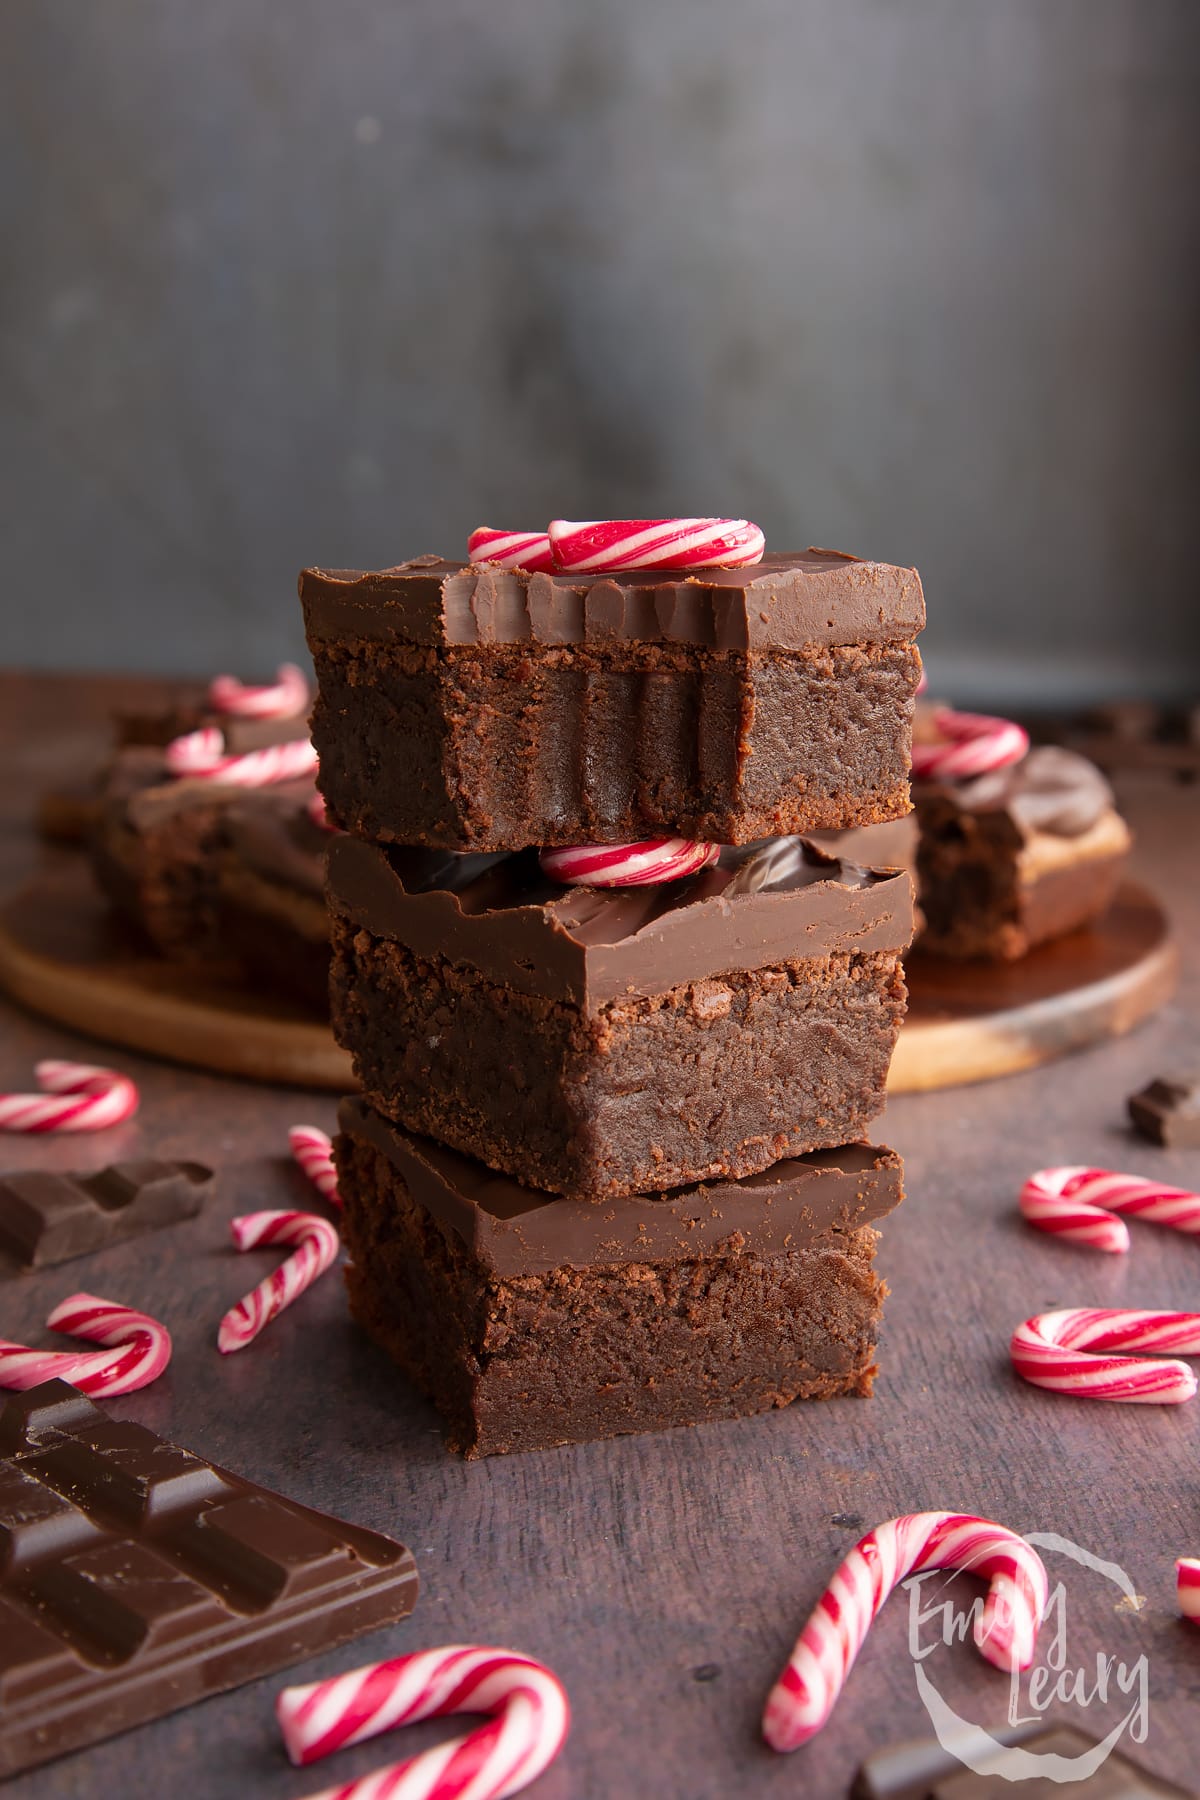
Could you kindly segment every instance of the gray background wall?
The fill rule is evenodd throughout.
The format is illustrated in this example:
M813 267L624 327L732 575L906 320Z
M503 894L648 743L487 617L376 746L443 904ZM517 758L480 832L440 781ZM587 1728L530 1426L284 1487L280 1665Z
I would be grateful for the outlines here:
M4 282L0 343L5 660L32 664L258 672L300 645L293 576L303 562L375 567L430 548L457 554L472 524L541 525L548 517L722 512L756 517L775 546L827 543L921 566L932 613L926 648L936 684L966 699L1189 691L1196 677L1197 162L1200 7L1190 0L436 0L3 0L0 93Z

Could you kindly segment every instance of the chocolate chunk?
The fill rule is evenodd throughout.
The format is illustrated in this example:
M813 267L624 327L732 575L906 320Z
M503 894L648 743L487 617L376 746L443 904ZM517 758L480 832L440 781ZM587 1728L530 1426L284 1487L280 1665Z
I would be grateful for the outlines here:
M397 1541L306 1508L238 1477L130 1422L115 1420L64 1382L52 1381L9 1399L0 1415L0 1778L29 1768L280 1668L408 1615L416 1599L417 1579L412 1555Z
M203 1164L147 1159L114 1164L88 1175L41 1171L20 1171L0 1177L0 1247L25 1268L41 1267L70 1260L139 1234L190 1218L199 1213L212 1188L213 1172Z
M1018 1780L1006 1773L1001 1761L994 1773L976 1775L934 1739L898 1745L871 1756L859 1771L852 1789L852 1800L998 1800L998 1796L1019 1793L1023 1800L1056 1800L1064 1793L1087 1795L1092 1800L1196 1800L1190 1792L1150 1775L1120 1749L1113 1750L1089 1778L1064 1784L1036 1774ZM1041 1723L989 1731L997 1746L1019 1746L1027 1755L1078 1759L1101 1740L1074 1727Z
M1160 1145L1177 1148L1200 1148L1200 1075L1157 1077L1137 1094L1130 1096L1127 1104L1132 1123L1143 1136Z

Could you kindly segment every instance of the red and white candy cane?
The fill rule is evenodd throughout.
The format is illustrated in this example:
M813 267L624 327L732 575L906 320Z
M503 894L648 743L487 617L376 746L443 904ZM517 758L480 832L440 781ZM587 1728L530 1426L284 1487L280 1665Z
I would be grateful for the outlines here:
M1200 1194L1117 1172L1081 1166L1063 1166L1039 1170L1028 1178L1018 1198L1022 1215L1034 1228L1107 1253L1120 1254L1129 1251L1130 1239L1126 1224L1113 1214L1125 1214L1190 1234L1200 1235Z
M225 755L223 733L209 726L177 738L167 744L164 755L168 772L178 778L209 779L230 785L249 787L264 786L313 774L317 767L317 754L310 740L303 738L236 755Z
M133 1116L140 1105L137 1087L127 1076L103 1067L58 1060L42 1060L35 1067L35 1075L41 1094L0 1093L0 1130L23 1133L84 1132L102 1130L121 1123Z
M208 702L214 710L229 716L254 719L288 718L305 711L309 698L309 682L303 671L295 665L286 663L279 666L274 684L258 686L247 685L231 675L219 675L211 681L208 691Z
M231 1222L231 1234L237 1250L244 1251L275 1242L297 1246L291 1255L220 1320L217 1348L226 1355L247 1346L271 1320L292 1304L335 1261L341 1245L337 1231L329 1221L317 1215L300 1211L261 1211L235 1217Z
M569 1701L557 1677L536 1661L507 1650L472 1646L453 1646L394 1658L307 1686L289 1687L278 1696L276 1712L291 1762L301 1766L390 1730L425 1719L464 1712L491 1714L491 1720L468 1734L342 1786L327 1789L311 1800L438 1800L498 1800L522 1790L547 1768L565 1743L570 1723Z
M480 526L468 536L468 556L472 564L486 564L506 568L517 568L534 572L550 572L556 568L549 537L545 532L538 533L502 531Z
M47 1328L104 1346L103 1350L67 1352L37 1350L0 1340L0 1388L23 1390L55 1378L66 1381L87 1394L104 1397L125 1394L147 1386L165 1370L171 1360L172 1342L166 1327L146 1314L80 1291L56 1305L47 1320Z
M305 1125L291 1127L287 1136L293 1158L324 1199L332 1205L340 1207L342 1203L337 1184L337 1173L333 1162L330 1136L318 1128Z
M543 872L549 879L568 885L614 887L658 884L686 878L718 862L721 846L682 839L660 839L617 845L578 846L542 849L539 860Z
M941 741L912 743L912 777L923 780L963 780L1007 767L1023 759L1030 747L1028 734L1014 722L990 716L940 709L934 713L934 725Z
M1176 1563L1178 1604L1182 1616L1195 1624L1200 1625L1200 1559L1178 1558Z
M566 572L614 572L639 569L753 565L762 559L766 542L760 528L746 519L681 518L650 520L551 521L548 534L557 569Z
M1086 1398L1124 1403L1177 1404L1192 1398L1198 1388L1195 1374L1185 1363L1164 1358L1156 1360L1094 1353L1140 1349L1200 1355L1200 1314L1165 1311L1142 1311L1099 1309L1065 1309L1032 1317L1016 1328L1009 1351L1015 1372L1026 1381L1045 1390Z
M969 1571L987 1580L989 1592L972 1631L979 1652L996 1667L1009 1672L1028 1666L1034 1655L1037 1631L1047 1601L1048 1581L1041 1559L1023 1538L995 1522L972 1516L938 1511L903 1516L884 1523L865 1535L842 1563L808 1621L766 1703L762 1725L765 1741L778 1752L792 1751L815 1736L827 1722L872 1623L895 1586L912 1573L940 1568Z

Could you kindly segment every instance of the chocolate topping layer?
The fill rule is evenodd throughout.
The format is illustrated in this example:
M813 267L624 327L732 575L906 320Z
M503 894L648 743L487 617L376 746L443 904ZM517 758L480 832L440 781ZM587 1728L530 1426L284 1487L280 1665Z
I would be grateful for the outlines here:
M374 935L399 941L418 956L463 962L518 991L595 1009L622 995L665 993L683 982L838 952L902 951L913 934L912 884L906 872L875 872L824 854L799 837L776 838L722 851L719 864L685 881L625 889L565 888L542 875L535 850L511 854L464 854L383 847L342 835L330 847L327 890L332 907Z
M1113 790L1098 768L1078 753L1055 746L1034 747L1020 762L957 784L921 784L921 791L945 787L962 810L978 813L1008 811L1025 836L1039 832L1062 837L1083 836L1114 804Z
M901 1159L889 1149L859 1143L779 1162L764 1172L735 1181L715 1181L653 1195L605 1201L563 1199L525 1187L475 1161L391 1124L360 1100L352 1097L339 1106L339 1125L344 1134L372 1145L393 1163L414 1199L454 1233L498 1276L521 1275L562 1268L687 1260L733 1247L765 1255L800 1249L821 1231L851 1231L892 1211L903 1199Z
M798 650L807 644L906 643L922 629L926 613L917 571L858 559L845 553L812 548L802 553L768 556L752 567L624 572L618 575L560 575L491 568L421 557L380 572L305 570L298 581L310 641L347 637L440 646L533 643L547 646L631 642L693 644L720 650Z
M212 779L174 778L167 772L162 749L138 746L120 750L113 759L101 790L101 803L106 809L121 807L125 820L136 830L151 829L177 813L216 802L251 807L263 802L272 808L301 809L316 790L312 776L251 790Z

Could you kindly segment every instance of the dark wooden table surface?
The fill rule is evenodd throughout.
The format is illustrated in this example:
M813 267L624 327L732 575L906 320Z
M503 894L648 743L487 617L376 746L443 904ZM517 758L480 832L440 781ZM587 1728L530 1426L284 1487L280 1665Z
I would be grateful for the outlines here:
M885 1226L879 1261L891 1285L875 1399L798 1407L752 1420L467 1465L445 1453L436 1419L348 1322L337 1277L328 1277L244 1354L218 1358L216 1320L268 1264L230 1251L224 1220L237 1211L306 1201L305 1185L286 1160L286 1127L300 1119L332 1125L333 1099L236 1083L114 1052L143 1088L139 1119L100 1139L0 1142L6 1166L87 1165L142 1152L209 1158L221 1170L218 1197L201 1220L0 1288L0 1334L41 1344L50 1305L79 1285L152 1311L171 1325L176 1357L163 1380L113 1407L288 1495L403 1537L415 1552L424 1585L411 1620L302 1666L305 1680L387 1654L458 1641L507 1643L546 1661L567 1683L575 1718L568 1751L534 1790L543 1800L619 1796L843 1795L862 1757L897 1738L930 1734L908 1648L908 1598L897 1594L873 1632L828 1730L790 1759L772 1755L757 1735L762 1700L828 1575L865 1527L905 1511L947 1507L989 1515L1019 1530L1055 1533L1125 1571L1141 1602L1131 1606L1107 1575L1047 1551L1048 1569L1067 1597L1063 1671L1095 1692L1097 1655L1147 1670L1148 1735L1136 1753L1161 1775L1194 1784L1200 1733L1200 1634L1176 1618L1173 1558L1200 1552L1200 1402L1175 1408L1100 1406L1042 1394L1013 1380L1005 1349L1015 1323L1054 1304L1200 1307L1200 1243L1136 1225L1131 1256L1108 1259L1031 1233L1014 1210L1021 1178L1042 1164L1090 1162L1200 1186L1200 1154L1162 1152L1130 1136L1124 1124L1124 1096L1163 1068L1200 1063L1198 791L1155 780L1123 785L1121 799L1138 834L1138 871L1169 904L1185 953L1179 999L1132 1035L1034 1074L893 1102L877 1134L904 1152L909 1200ZM51 1800L185 1790L191 1800L236 1794L303 1796L445 1734L431 1725L300 1772L284 1761L272 1716L275 1676L15 1780L6 1792ZM117 682L9 677L0 682L5 767L0 872L10 888L37 856L29 825L36 791L97 757ZM1004 1722L1009 1684L961 1643L937 1648L923 1666L947 1701L985 1726ZM24 1087L38 1056L97 1057L95 1045L1 1003L0 1087ZM1136 1699L1111 1681L1109 1698L1051 1708L1103 1736Z

